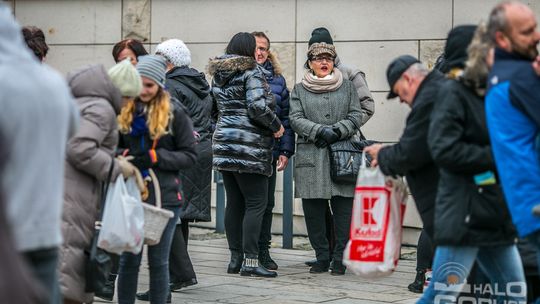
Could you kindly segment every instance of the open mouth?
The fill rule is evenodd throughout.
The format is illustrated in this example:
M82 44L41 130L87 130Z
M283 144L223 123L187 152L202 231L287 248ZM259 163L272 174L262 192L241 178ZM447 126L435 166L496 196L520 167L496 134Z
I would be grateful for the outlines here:
M321 69L322 71L327 72L329 70L327 66L322 66Z

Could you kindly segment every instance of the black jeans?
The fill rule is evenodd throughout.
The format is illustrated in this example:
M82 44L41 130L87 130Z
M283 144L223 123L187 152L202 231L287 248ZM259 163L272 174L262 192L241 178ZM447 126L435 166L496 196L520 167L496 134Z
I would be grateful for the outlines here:
M243 252L247 255L258 256L258 244L263 216L267 205L268 193L268 177L260 174L239 173L235 172L221 171L226 192L225 228L230 251Z
M196 278L192 263L189 256L187 248L189 232L189 224L187 220L181 222L181 224L177 224L174 231L169 260L169 265L170 283L177 283L189 281Z
M431 240L426 231L422 229L418 242L417 247L417 264L416 269L417 271L421 270L432 269L432 263L434 256L434 247Z
M342 261L343 254L346 244L349 239L351 218L352 214L353 197L345 197L335 196L330 199L330 203L332 211L336 233L336 242L332 256L329 250L329 244L326 235L326 225L325 216L328 203L328 199L303 199L302 202L308 235L311 245L315 251L317 260L322 261L328 261L332 258L336 261Z
M180 211L179 207L171 208L167 207L162 208L172 211L174 215L168 222L166 227L158 244L152 246L148 246L147 253L149 267L150 285L150 298L152 304L165 304L169 291L169 274L168 270L169 266L168 262L173 233L179 216ZM140 254L123 253L120 258L120 264L118 280L118 304L131 304L135 303L135 297L137 289L139 269L142 258L142 250Z
M273 214L273 209L275 205L275 199L276 177L276 164L278 160L274 159L272 165L272 175L268 179L268 199L265 211L263 216L259 241L259 250L261 250L269 248L271 243L271 233Z
M63 302L60 290L57 270L59 255L59 249L56 247L52 248L21 252L32 273L39 283L41 283L47 293L48 292L48 303L53 304L59 304Z

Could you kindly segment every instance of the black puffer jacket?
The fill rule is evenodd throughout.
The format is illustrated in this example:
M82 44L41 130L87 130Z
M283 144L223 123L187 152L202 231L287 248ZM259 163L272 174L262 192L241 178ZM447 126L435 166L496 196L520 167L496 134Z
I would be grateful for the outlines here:
M209 74L213 76L212 87L212 93L217 106L218 118L213 138L213 167L218 170L263 174L269 177L272 173L271 165L272 157L272 150L274 141L273 134L280 129L281 122L274 112L275 103L261 69L256 63L255 58L232 55L224 55L209 62Z
M435 235L434 240L437 245L459 245L463 246L502 245L515 243L516 233L499 184L480 186L476 185L474 176L488 171L496 172L495 162L493 158L486 124L484 106L484 99L460 82L452 80L445 83L438 94L439 98L435 105L429 131L428 142L433 159L440 169L440 177L435 210Z
M195 140L192 123L184 107L177 101L171 100L171 108L173 116L172 125L168 126L168 133L158 139L157 144L155 148L157 156L157 164L153 169L159 181L163 206L173 207L177 207L181 205L183 200L181 180L177 177L180 170L189 168L195 164L196 159ZM119 144L120 149L128 149L128 155L139 155L147 152L151 149L153 143L148 134L139 136L135 136L128 134L121 134ZM147 203L155 204L155 199L153 185L149 185L150 194Z
M175 67L167 73L166 87L170 94L185 106L192 121L194 130L201 136L200 141L211 139L211 122L212 100L210 93L210 87L205 78L204 74L192 68L186 67Z
M211 201L212 152L211 147L211 123L212 101L210 93L210 88L203 74L192 68L184 67L175 67L167 73L166 86L171 95L180 101L187 109L189 115L192 119L195 131L199 133L200 137L199 143L195 147L197 154L197 159L194 166L180 171L179 176L182 182L184 198L181 208L180 218L183 220L195 221L211 221L211 215L210 211Z
M431 239L433 235L433 218L436 194L439 176L438 170L431 157L427 141L427 136L433 105L440 87L445 80L444 76L438 71L432 71L425 78L418 89L413 101L412 109L406 120L406 127L398 143L381 149L378 156L379 167L385 175L397 175L406 176L409 187L423 222L423 226Z

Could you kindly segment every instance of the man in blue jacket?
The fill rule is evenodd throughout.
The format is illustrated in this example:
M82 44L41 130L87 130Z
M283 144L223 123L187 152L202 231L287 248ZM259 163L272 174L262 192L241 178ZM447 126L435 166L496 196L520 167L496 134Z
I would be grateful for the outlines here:
M488 33L495 46L495 61L488 79L488 92L486 96L486 114L493 152L508 206L520 237L528 237L533 244L540 249L540 217L533 214L533 207L540 204L540 164L538 150L535 142L540 130L540 77L535 73L532 62L538 55L537 46L540 40L540 32L536 29L537 25L534 14L529 7L521 3L512 1L499 4L491 12L488 25Z
M273 151L272 174L269 179L268 196L268 203L263 218L259 243L259 262L265 267L270 270L277 270L278 265L271 257L268 250L271 243L271 231L273 211L275 203L276 171L283 171L287 167L290 157L294 154L295 148L295 135L289 123L289 91L282 73L281 67L274 53L270 51L270 41L264 32L252 32L256 39L256 49L255 56L257 63L264 68L265 76L267 82L274 97L276 105L275 112L282 123L285 131L281 138L275 140Z

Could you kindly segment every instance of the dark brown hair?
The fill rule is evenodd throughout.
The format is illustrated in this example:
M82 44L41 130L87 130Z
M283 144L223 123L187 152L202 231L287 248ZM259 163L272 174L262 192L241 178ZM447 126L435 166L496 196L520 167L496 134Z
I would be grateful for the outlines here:
M112 51L112 55L116 63L117 61L118 63L118 57L121 52L125 49L130 49L134 53L136 57L147 55L148 55L148 53L141 42L139 40L133 39L126 39L119 42L114 46Z
M256 31L251 33L253 36L266 39L268 43L268 50L270 50L270 41L266 34L263 32L258 32Z
M22 32L26 43L33 52L36 57L41 61L43 61L43 58L47 55L49 48L45 41L45 37L43 31L37 27L33 26L26 26L22 28Z

